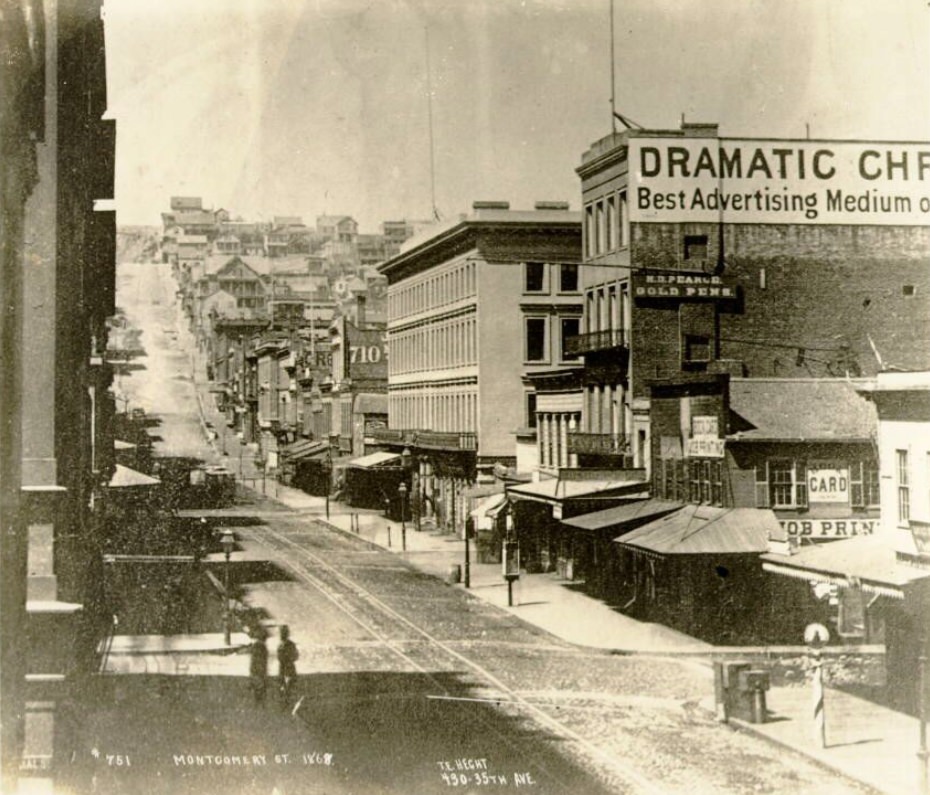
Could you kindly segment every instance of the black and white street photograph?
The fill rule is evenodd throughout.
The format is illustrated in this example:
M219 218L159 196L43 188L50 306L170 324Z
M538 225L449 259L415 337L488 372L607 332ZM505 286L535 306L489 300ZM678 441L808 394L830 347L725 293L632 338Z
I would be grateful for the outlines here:
M930 3L918 0L0 0L0 794L21 795L930 795Z

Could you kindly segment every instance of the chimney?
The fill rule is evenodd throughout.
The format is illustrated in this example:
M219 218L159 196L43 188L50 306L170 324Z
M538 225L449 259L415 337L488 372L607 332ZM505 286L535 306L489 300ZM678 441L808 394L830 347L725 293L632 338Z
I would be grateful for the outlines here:
M566 211L570 209L570 205L569 202L557 201L536 201L533 208L538 211Z
M471 208L476 211L485 210L510 210L510 203L506 201L474 201Z

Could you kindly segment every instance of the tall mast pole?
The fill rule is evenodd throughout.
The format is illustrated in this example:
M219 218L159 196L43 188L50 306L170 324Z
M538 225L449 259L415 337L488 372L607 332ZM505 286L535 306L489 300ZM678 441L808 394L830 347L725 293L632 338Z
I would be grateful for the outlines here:
M435 185L435 166L432 97L432 90L430 56L429 35L428 24L425 27L425 53L427 80L428 120L430 163L431 207L434 220L439 220L439 214L436 206Z
M610 99L611 103L611 120L613 133L617 133L616 117L615 94L615 48L614 15L614 0L610 0L609 9L610 7L610 73L611 95Z

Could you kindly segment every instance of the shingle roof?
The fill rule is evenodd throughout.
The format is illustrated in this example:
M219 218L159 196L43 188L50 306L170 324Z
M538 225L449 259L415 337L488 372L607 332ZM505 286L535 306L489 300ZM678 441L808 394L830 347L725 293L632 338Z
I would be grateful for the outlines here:
M725 508L690 504L673 513L631 531L615 540L618 544L642 549L660 554L731 554L762 553L767 551L769 535L779 527L778 522L771 510L750 508Z
M855 391L871 381L864 379L731 379L730 384L730 439L749 441L868 440L876 434L877 419L874 405Z

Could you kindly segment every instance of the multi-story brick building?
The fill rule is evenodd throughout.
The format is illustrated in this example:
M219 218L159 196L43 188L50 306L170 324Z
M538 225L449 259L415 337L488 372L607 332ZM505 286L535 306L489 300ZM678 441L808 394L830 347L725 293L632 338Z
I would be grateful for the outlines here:
M721 139L715 125L683 124L679 131L630 130L599 140L584 155L579 169L584 205L585 331L570 347L585 358L581 426L588 437L569 437L569 449L581 459L597 452L613 452L618 469L631 461L650 470L653 496L685 504L718 506L706 533L718 558L732 553L752 578L760 574L752 560L765 525L777 536L822 540L874 529L878 495L874 421L845 379L873 374L884 366L927 367L930 333L930 207L919 189L930 171L930 145L916 143ZM677 513L635 530L621 545L636 555L652 556L636 602L656 601L654 616L674 609L682 576L688 581L701 564L697 548L671 545ZM779 615L804 619L804 594L780 598ZM659 578L660 558L676 562Z

